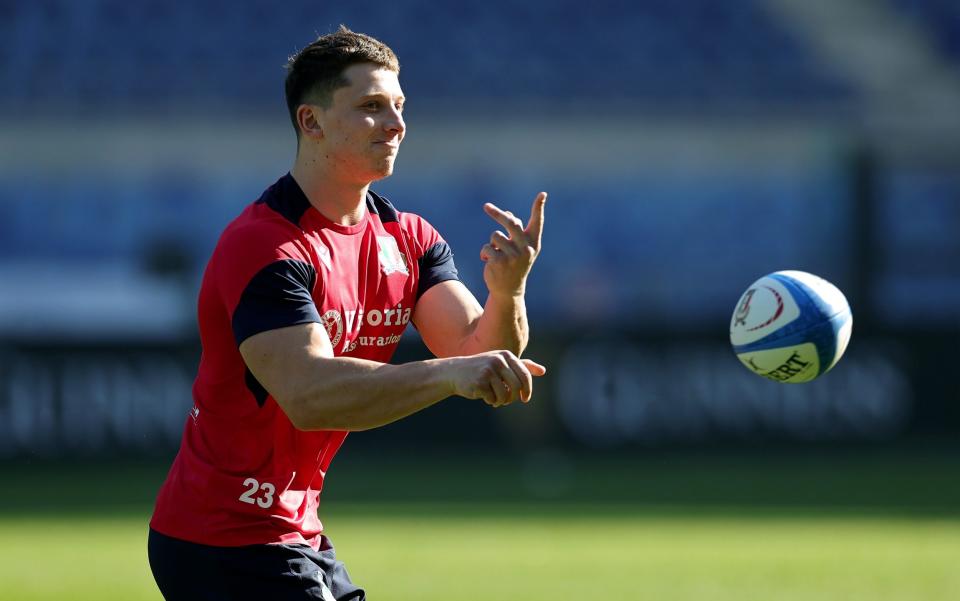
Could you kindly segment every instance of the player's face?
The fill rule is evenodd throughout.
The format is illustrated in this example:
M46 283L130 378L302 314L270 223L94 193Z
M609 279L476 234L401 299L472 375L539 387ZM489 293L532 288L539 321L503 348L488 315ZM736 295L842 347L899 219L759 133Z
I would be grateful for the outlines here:
M322 121L324 152L344 177L366 183L386 177L392 174L397 153L406 131L402 113L405 100L398 79L398 74L370 63L351 65L344 72L344 76L351 83L334 91L331 106L323 111Z

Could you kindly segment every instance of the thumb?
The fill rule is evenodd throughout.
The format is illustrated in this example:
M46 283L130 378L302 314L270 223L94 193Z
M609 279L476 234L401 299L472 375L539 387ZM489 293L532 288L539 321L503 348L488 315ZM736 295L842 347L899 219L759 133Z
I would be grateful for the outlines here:
M544 376L548 368L536 362L529 359L521 359L521 360L532 376Z

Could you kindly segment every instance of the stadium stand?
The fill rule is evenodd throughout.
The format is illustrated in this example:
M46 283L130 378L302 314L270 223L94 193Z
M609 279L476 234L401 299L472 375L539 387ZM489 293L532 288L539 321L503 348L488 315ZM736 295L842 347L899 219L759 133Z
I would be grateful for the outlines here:
M311 38L342 23L383 38L396 49L404 64L404 83L414 96L439 103L451 98L497 101L547 98L560 104L602 98L656 103L736 100L797 103L813 99L842 100L853 91L752 0L724 3L707 0L632 3L619 0L593 2L536 0L519 4L503 0L463 4L408 0L378 4L287 2L281 6L263 1L236 3L213 0L175 4L159 0L132 2L121 0L0 2L0 85L5 90L0 101L23 111L49 104L66 104L85 114L171 106L207 107L228 101L231 107L270 108L282 100L281 69L286 57Z
M207 0L189 3L113 0L0 0L0 107L7 116L39 118L47 111L108 122L116 115L208 115L222 112L283 119L282 66L298 45L343 23L386 40L403 62L402 82L419 119L454 111L464 102L490 111L543 104L583 115L605 110L608 101L635 108L637 115L654 115L665 107L699 119L706 113L788 116L826 105L840 112L858 102L858 90L814 53L759 0L728 2L694 0L633 3L621 0L454 3L400 0L379 5L299 1L283 2ZM478 207L488 200L510 201L519 209L540 186L552 192L547 244L529 300L538 319L595 320L588 312L637 316L691 315L691 326L722 318L734 296L759 274L788 266L832 275L842 287L850 271L834 259L845 252L851 217L848 206L849 183L832 146L792 170L762 167L729 170L687 162L672 173L639 167L612 178L557 169L533 177L518 165L513 171L483 174L466 165L416 178L394 177L377 186L404 209L419 212L436 222L454 247L466 282L478 292L483 282L475 252L491 229ZM199 164L194 171L166 171L161 167L123 174L81 169L67 177L5 171L0 180L0 266L38 260L72 270L96 263L122 263L149 270L181 270L196 279L223 225L272 181L241 168L228 180L207 174ZM954 176L917 188L915 179L896 180L889 188L896 214L880 225L897 229L912 197L934 185L941 198L956 198L960 185ZM894 0L910 14L957 15L949 2ZM752 223L788 224L781 227L747 228ZM598 202L609 219L596 220Z

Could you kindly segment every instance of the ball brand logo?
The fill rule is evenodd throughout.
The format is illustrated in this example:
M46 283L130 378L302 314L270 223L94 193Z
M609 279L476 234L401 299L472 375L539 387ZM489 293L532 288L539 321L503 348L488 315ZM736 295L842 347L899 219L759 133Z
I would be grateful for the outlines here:
M757 289L751 288L744 295L741 303L737 310L735 317L734 326L742 325L746 326L746 319L750 310L750 302Z
M781 365L775 369L763 374L765 376L776 381L782 382L786 381L807 369L811 364L810 362L801 360L799 353L794 351L788 359Z
M774 288L767 286L762 286L771 292L774 296L777 305L773 316L765 322L746 330L749 332L761 329L771 324L779 318L783 312L784 308L784 303L782 297Z

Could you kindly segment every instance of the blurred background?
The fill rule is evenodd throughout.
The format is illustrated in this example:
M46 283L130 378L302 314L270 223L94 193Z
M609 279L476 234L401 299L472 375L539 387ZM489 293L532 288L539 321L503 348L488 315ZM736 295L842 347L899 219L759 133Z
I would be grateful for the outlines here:
M195 316L196 295L205 262L224 225L292 166L296 143L282 94L287 56L342 23L385 41L400 57L408 131L394 176L373 186L401 209L422 214L450 241L465 284L485 298L479 250L495 226L480 209L488 200L524 216L539 189L550 192L543 249L527 288L533 337L528 355L550 366L531 404L492 411L476 402L450 401L383 429L352 435L331 470L321 516L347 543L347 562L383 599L444 598L451 590L417 581L377 544L391 531L412 542L439 515L465 550L442 555L461 599L480 598L480 582L502 598L585 587L608 598L737 599L955 599L960 583L950 567L960 560L960 384L955 376L960 337L960 5L950 0L732 0L440 3L412 0L379 3L80 0L1 0L0 10L0 468L8 485L0 500L0 586L16 599L52 598L68 585L31 569L23 544L76 532L122 569L99 574L96 598L155 599L141 544L153 497L179 444L199 353ZM852 344L836 369L814 383L791 387L762 380L744 369L729 350L727 327L737 299L754 279L780 269L808 270L836 284L850 299L855 319ZM559 559L489 566L498 549L558 540L530 556L564 548L572 525L585 516L604 516L612 530L584 522L577 569ZM716 545L757 528L740 565ZM414 332L409 332L395 361L427 357ZM833 537L867 518L896 527ZM810 540L807 558L796 537L821 527L826 538ZM648 589L627 578L645 565ZM858 551L834 549L837 538L856 541ZM679 559L705 551L704 568ZM844 565L862 578L830 571Z

